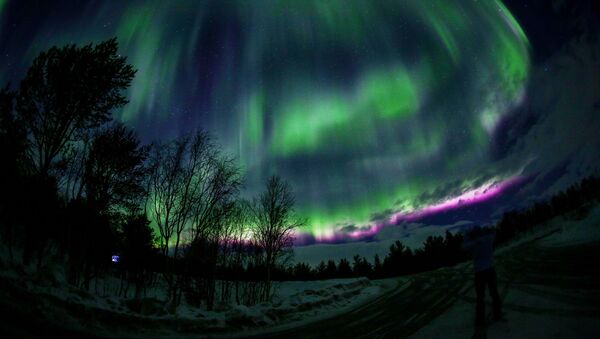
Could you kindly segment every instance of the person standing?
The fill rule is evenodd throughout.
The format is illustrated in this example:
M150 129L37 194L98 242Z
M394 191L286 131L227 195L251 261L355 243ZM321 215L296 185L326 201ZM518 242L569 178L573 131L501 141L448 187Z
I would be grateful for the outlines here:
M491 228L483 229L476 225L467 235L462 247L471 253L473 259L473 263L475 275L476 303L476 309L475 326L480 327L485 325L485 288L488 287L492 300L494 321L501 319L501 302L497 287L497 278L494 266L493 257L495 234L495 230Z

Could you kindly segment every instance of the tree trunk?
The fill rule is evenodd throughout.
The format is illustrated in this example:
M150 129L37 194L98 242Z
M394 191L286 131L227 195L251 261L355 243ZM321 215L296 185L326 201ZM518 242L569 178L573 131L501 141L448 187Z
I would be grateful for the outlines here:
M239 279L236 279L235 284L235 294L236 304L239 305L240 305L239 292Z
M264 294L263 301L267 302L269 300L271 283L271 269L269 264L267 267L267 279L265 283L265 289Z

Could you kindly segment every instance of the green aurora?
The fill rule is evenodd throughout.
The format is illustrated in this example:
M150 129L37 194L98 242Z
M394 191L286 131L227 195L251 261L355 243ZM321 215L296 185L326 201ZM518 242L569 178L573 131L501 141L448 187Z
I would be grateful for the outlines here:
M277 174L290 181L295 190L299 213L310 220L305 231L319 240L329 238L347 229L367 228L403 212L409 213L447 200L486 184L501 182L519 175L523 163L511 168L491 167L488 149L497 124L523 100L531 66L529 41L517 21L501 1L418 0L404 1L339 0L184 1L145 1L90 3L67 10L58 6L48 13L33 35L31 44L21 49L24 69L36 54L54 44L91 42L117 36L123 54L139 70L129 92L130 103L116 116L137 129L144 141L172 137L198 127L213 133L225 150L237 156L246 173L248 195L259 193L267 176ZM0 0L0 16L4 15L8 0ZM0 80L6 81L13 75L0 70ZM8 47L17 40L8 40Z

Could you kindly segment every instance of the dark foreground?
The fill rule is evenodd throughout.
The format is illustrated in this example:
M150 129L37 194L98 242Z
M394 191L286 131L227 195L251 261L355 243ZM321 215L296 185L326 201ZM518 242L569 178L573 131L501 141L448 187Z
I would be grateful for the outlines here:
M504 302L503 309L506 318L500 326L507 328L524 325L517 319L532 315L551 320L546 326L552 327L554 321L566 320L576 325L580 321L594 324L592 328L574 329L582 335L600 335L600 242L557 247L543 246L543 239L556 232L552 230L543 235L496 255L496 266L499 292ZM254 337L283 338L374 338L435 337L461 338L468 332L468 336L475 334L471 325L474 319L475 301L471 265L463 265L453 268L447 268L412 276L397 289L349 313L301 327L263 334L258 334ZM470 305L459 310L458 319L467 327L463 333L456 331L447 333L432 331L428 335L419 330L435 325L432 321L458 303ZM539 333L535 331L506 330L499 336L518 337L520 332ZM538 302L531 302L537 298L543 300L544 307L540 307ZM476 337L487 337L485 333L477 333ZM515 295L518 299L508 298L509 294ZM546 333L556 333L550 328ZM492 306L488 302L487 311ZM529 326L539 326L537 322Z
M600 333L600 242L594 242L556 247L543 246L544 239L557 231L551 229L545 234L496 254L496 265L499 289L508 321L502 334L511 336L520 332L513 327L524 325L517 320L533 316L553 322L564 320L576 325L580 322L596 324L579 330L582 335ZM273 328L266 332L213 333L208 335L222 337L315 338L400 338L412 336L421 337L437 336L436 331L426 334L445 313L458 313L457 321L472 325L475 304L472 281L471 265L461 265L399 279L397 288L350 312L297 327ZM158 337L207 336L205 326L193 321L171 320L154 320L131 316L115 315L108 312L86 310L84 306L67 303L59 300L48 300L51 296L34 297L21 287L0 278L0 336L5 338L38 337ZM446 337L465 337L459 333L442 333ZM77 318L78 322L70 323L63 320ZM537 298L543 300L542 304L530 301ZM472 334L470 325L464 330ZM481 338L487 333L478 333Z

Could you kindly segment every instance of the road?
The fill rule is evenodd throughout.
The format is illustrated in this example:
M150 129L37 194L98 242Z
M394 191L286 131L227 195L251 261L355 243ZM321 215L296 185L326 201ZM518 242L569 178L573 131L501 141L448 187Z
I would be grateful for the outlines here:
M540 236L495 256L500 294L503 300L503 308L513 317L526 314L542 316L550 316L593 321L600 318L600 243L595 242L582 245L553 248L542 246L539 242L546 236ZM287 329L269 333L256 334L256 338L402 338L413 335L444 313L458 301L471 304L474 313L474 297L472 281L472 266L468 264L415 275L388 293L350 312L300 327ZM541 306L525 302L536 297L543 298L547 305ZM514 300L506 297L510 293L522 296L520 300ZM470 323L475 313L461 315ZM552 306L558 302L560 307ZM450 332L447 337L454 337Z

